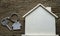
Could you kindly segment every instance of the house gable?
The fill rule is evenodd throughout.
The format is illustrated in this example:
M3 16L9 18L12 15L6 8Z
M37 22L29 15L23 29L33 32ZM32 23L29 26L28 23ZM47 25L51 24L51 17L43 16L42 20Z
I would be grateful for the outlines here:
M23 18L27 16L31 13L36 9L39 7L41 7L49 13L56 18L57 18L59 17L50 11L46 9L46 7L41 4L39 4L36 6L23 16Z

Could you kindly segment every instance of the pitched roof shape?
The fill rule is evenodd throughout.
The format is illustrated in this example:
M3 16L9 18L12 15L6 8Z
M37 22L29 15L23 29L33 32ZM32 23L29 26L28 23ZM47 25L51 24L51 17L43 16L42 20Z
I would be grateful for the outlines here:
M56 18L57 18L59 17L50 11L46 9L46 7L39 3L39 4L32 9L27 13L24 15L23 14L23 18L30 14L31 13L36 9L39 7L41 7L47 11L49 13Z

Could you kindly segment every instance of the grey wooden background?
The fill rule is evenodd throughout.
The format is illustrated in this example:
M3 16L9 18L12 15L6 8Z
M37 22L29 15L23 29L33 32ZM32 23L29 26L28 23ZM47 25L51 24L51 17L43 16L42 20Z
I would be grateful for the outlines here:
M45 6L47 7L48 6L52 7L52 12L59 16L58 20L57 18L56 21L56 29L57 27L56 32L58 34L60 34L60 0L0 0L0 22L1 20L3 18L9 16L13 13L15 12L20 14L18 14L20 18L20 20L22 24L23 25L21 30L17 31L10 31L6 28L2 26L1 27L1 22L0 25L0 36L21 36L19 35L24 34L24 28L25 30L24 26L25 28L24 24L25 26L24 22L24 18L21 17L30 10L39 3L41 3ZM9 25L11 25L10 23Z

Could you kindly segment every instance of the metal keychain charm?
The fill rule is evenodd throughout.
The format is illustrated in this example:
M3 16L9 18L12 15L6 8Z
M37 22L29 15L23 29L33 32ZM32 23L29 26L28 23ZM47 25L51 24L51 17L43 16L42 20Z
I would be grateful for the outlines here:
M19 21L19 15L18 17L17 13L13 13L10 17L6 17L1 20L2 25L5 26L10 30L16 30L21 29L21 23ZM9 24L9 21L12 21L13 22L12 26L7 25ZM10 19L14 16L16 16L16 20L15 17L12 19Z
M18 17L17 13L13 13L10 18L11 20L13 22L14 22L12 26L12 29L15 30L21 29L20 25L21 27L21 23L19 21L19 15ZM13 16L16 16L16 19L12 18L14 19L11 19Z

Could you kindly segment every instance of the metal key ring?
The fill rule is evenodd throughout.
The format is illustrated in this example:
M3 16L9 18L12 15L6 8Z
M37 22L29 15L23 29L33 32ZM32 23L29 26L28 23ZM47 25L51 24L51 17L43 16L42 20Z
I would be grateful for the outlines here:
M19 20L19 17L17 13L12 13L12 15L10 17L11 21L14 22ZM12 19L11 19L14 15L18 18L16 20Z

